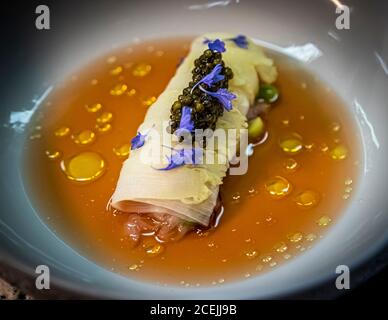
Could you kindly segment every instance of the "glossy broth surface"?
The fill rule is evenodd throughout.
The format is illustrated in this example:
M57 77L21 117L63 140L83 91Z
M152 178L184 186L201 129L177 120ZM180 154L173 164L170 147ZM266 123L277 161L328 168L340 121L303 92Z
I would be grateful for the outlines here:
M83 255L111 270L129 276L163 284L167 283L185 286L216 285L253 276L273 269L309 249L336 221L350 200L357 184L360 161L359 139L357 130L341 101L331 89L301 67L297 62L271 51L266 52L275 60L280 75L276 84L280 92L280 98L265 118L268 138L255 148L249 160L248 174L241 176L230 176L225 179L221 191L225 210L219 226L206 232L192 233L176 243L159 244L150 237L134 249L126 231L127 214L114 214L105 208L114 190L123 160L128 156L130 139L135 136L148 108L162 91L175 72L180 60L188 53L190 39L172 39L135 44L114 51L94 61L69 78L58 84L34 116L25 145L25 182L34 204L46 222L68 243Z

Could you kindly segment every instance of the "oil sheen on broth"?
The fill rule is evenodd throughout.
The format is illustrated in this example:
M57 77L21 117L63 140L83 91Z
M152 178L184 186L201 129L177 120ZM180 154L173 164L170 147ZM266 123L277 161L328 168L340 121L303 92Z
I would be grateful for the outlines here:
M34 116L29 129L29 137L25 146L25 182L34 204L51 228L83 255L115 272L163 284L168 283L185 286L216 285L246 277L251 277L279 266L312 246L338 218L351 198L358 179L360 156L358 132L341 102L332 90L302 68L297 62L273 52L266 52L274 59L279 71L277 85L281 97L265 118L268 138L256 148L249 160L248 174L241 176L230 176L225 179L221 191L225 210L219 226L211 230L190 234L178 242L162 244L150 237L134 248L126 230L126 214L113 214L105 208L115 187L123 160L128 156L130 139L135 136L138 125L142 122L148 107L152 104L174 74L179 62L187 53L191 40L182 38L136 44L112 52L96 60L58 85Z

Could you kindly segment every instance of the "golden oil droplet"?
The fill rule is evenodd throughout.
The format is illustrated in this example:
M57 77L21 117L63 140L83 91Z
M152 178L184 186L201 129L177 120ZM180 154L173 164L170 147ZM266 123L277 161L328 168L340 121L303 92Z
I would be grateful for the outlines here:
M282 123L284 126L288 126L290 123L290 121L288 119L284 119L283 121L282 119Z
M330 155L333 160L342 160L347 158L348 151L346 147L342 145L339 145L330 151Z
M310 190L307 190L302 192L296 196L295 201L299 206L306 208L310 208L316 206L318 203L320 198L318 194L314 191Z
M126 84L119 83L121 84L117 84L110 90L110 94L114 96L120 96L126 92L127 88L128 88Z
M112 56L108 57L106 61L108 64L112 64L116 62L117 58L115 56Z
M93 131L89 130L84 130L79 133L80 134L74 135L73 134L72 138L76 144L85 145L92 143L95 139L95 134Z
M346 188L345 186L345 192L347 193L351 193L353 189L351 186L347 186Z
M70 132L70 128L65 126L63 126L59 128L54 132L55 136L59 137L63 137L67 136Z
M96 79L92 79L91 81L91 85L97 85L98 84L98 80Z
M349 179L346 179L344 183L345 183L346 186L348 186L352 185L353 182L351 178L347 178Z
M346 200L350 198L350 194L349 193L345 193L342 197L345 201Z
M315 234L311 233L309 235L308 233L305 237L307 241L311 242L315 240L316 238L317 240L317 236Z
M135 66L132 72L133 75L137 77L143 77L149 74L152 68L151 65L144 63L142 63Z
M85 105L86 110L91 113L95 113L102 109L102 104L98 103L96 103L89 105Z
M270 263L272 260L273 259L272 256L268 255L264 255L266 256L263 256L261 260L262 260L263 263Z
M278 252L281 253L283 253L287 251L288 249L287 245L285 244L287 243L281 242L279 244L275 245L274 249Z
M285 178L278 176L276 176L268 181L265 185L265 187L268 193L272 196L276 198L282 198L291 192L291 185Z
M279 144L282 150L287 154L298 154L301 150L302 152L303 146L302 137L299 135L295 133L283 137L280 141Z
M331 218L327 216L323 216L317 220L317 224L322 227L324 227L330 224L331 220Z
M301 83L301 88L304 89L308 88L307 87L307 84L304 82Z
M232 195L232 199L234 202L239 201L241 197L239 192L236 192L236 193Z
M288 237L289 241L294 242L292 243L296 243L302 240L303 238L303 237L302 233L298 232L297 233L289 234Z
M99 124L103 124L111 122L113 118L113 114L110 112L105 112L101 114L96 120L97 123Z
M35 133L29 136L30 141L31 140L39 139L43 136L39 133Z
M135 95L136 94L136 90L132 88L133 89L130 89L127 93L128 96L131 97Z
M259 264L261 265L257 265L255 269L256 271L260 271L264 268L263 265Z
M45 153L47 157L51 160L55 160L59 158L61 156L61 152L56 150L46 150Z
M285 260L289 260L292 256L291 254L284 254L283 257Z
M156 98L157 97L153 96L149 98L148 98L142 102L143 104L144 105L148 107L152 105L156 100Z
M127 268L131 271L137 271L141 268L140 267L138 264L134 264L130 266Z
M258 256L258 252L255 250L250 250L246 252L245 253L246 257L249 259L253 259L257 257Z
M249 196L253 196L257 194L258 192L254 187L250 187L248 190L248 194Z
M276 261L272 261L269 265L270 267L274 267L278 264L277 263Z
M222 278L218 280L218 283L221 284L225 282L225 279Z
M116 67L111 70L110 69L110 74L114 76L119 75L123 70L122 66L118 66Z
M311 151L314 147L314 143L309 143L311 144L305 144L304 146L306 150Z
M240 199L240 195L238 194L236 194L232 196L232 199L235 200L239 200Z
M211 248L214 247L215 247L215 242L213 241L211 241L206 245Z
M79 181L79 182L96 180L98 178L104 173L105 167L105 162L100 155L94 152L83 152L68 159L61 161L61 168L62 170L70 180Z
M271 215L269 215L265 217L265 222L268 224L274 224L272 223L276 222Z
M117 156L122 157L127 157L129 155L130 151L130 144L126 144L116 147L113 148L113 151Z
M164 246L158 243L156 244L147 246L144 248L146 253L148 257L154 257L160 254L164 251Z
M96 127L96 130L100 133L105 133L111 130L112 129L112 125L109 123L104 123L102 124L96 124L95 129Z
M328 144L323 143L322 145L321 143L320 150L325 153L329 150L329 147L326 145Z
M291 158L289 158L284 161L284 166L287 170L291 171L295 171L298 167L299 165L297 161Z
M339 132L341 128L341 125L339 123L335 122L331 124L331 127L332 131L337 132Z
M156 51L155 55L159 57L163 56L164 54L164 52L160 50Z

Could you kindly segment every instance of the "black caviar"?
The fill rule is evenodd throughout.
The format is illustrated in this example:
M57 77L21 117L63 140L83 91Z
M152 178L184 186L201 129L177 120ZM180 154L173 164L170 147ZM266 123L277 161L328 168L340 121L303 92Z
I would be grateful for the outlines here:
M206 84L202 83L200 85L204 89L208 91L214 92L222 88L228 89L228 81L234 77L231 68L225 66L221 53L207 49L201 56L194 61L194 67L192 71L192 81L190 81L188 86L181 93L171 107L170 124L169 132L172 133L178 129L180 123L182 107L186 106L191 108L191 116L195 129L210 129L215 130L216 124L219 117L223 115L224 109L223 105L215 98L204 92L197 85L193 91L192 89L201 79L212 71L218 63L222 66L220 74L224 75L224 79L214 84L209 88Z

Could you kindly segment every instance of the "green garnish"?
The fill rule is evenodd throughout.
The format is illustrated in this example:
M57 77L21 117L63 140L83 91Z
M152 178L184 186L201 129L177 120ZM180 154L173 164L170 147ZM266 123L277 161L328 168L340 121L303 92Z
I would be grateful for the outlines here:
M279 96L279 92L277 88L274 86L270 84L263 84L260 88L258 97L259 101L261 99L268 103L272 103L276 101L277 100Z

